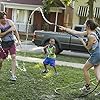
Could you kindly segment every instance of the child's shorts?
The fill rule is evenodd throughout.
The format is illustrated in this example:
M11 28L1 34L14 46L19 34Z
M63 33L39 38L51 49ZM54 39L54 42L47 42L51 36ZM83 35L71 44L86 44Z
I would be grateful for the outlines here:
M46 57L44 61L42 62L47 65L50 64L50 66L53 66L54 68L55 64L55 59L53 58Z

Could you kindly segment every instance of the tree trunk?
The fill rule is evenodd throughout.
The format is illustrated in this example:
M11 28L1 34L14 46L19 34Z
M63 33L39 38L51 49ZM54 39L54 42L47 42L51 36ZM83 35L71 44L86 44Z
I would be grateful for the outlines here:
M93 14L94 12L93 11L94 7L93 9L94 5L94 0L90 0L88 1L89 9L89 17L88 15L89 19L91 19L95 16Z
M64 14L64 26L66 27L70 27L71 28L72 27L73 15L73 8L72 8L69 6L67 6L65 11Z

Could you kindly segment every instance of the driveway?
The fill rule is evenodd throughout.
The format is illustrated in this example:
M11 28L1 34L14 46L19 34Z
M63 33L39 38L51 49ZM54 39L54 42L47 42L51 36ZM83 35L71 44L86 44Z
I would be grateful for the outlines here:
M33 43L30 41L23 41L21 47L19 46L17 46L17 51L23 51L30 52L41 53L43 51L43 47L38 47Z

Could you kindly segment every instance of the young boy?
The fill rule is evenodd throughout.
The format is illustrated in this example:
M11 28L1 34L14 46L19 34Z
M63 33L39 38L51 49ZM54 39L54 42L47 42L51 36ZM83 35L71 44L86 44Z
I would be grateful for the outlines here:
M56 53L55 55L56 50L55 43L55 39L52 38L49 40L49 44L44 47L44 51L46 55L46 57L44 61L43 62L45 69L43 72L43 73L47 73L48 72L47 67L47 66L49 63L51 67L52 65L53 69L54 67L55 75L59 75L58 74L55 67L55 63Z

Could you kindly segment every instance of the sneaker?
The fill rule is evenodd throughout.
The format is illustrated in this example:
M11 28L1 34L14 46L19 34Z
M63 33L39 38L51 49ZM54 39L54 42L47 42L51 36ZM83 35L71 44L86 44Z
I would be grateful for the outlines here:
M81 89L80 87L80 91L85 92L89 92L90 90L90 89L89 85L87 85L83 86Z
M54 75L56 76L60 73L57 72L55 72Z
M99 96L98 95L100 96L100 92L96 93L95 92L95 96Z
M42 73L48 73L48 70L43 70Z
M12 74L12 72L13 71L9 70L10 74Z
M10 80L15 81L16 81L17 76L16 78L16 76L11 76Z

